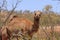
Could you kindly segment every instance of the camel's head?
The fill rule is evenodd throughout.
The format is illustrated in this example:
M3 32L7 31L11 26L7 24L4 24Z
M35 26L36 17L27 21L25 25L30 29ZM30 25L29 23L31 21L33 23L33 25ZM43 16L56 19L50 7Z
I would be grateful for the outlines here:
M34 11L35 14L34 15L35 18L40 18L40 17L42 13L41 11Z

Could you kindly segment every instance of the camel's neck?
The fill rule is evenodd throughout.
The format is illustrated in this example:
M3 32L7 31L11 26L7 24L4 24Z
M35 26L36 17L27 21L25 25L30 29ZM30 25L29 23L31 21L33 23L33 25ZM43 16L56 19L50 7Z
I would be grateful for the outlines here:
M34 16L34 23L31 31L28 31L28 33L31 37L33 34L33 33L38 31L39 25L39 18L35 18Z
M34 18L33 30L33 31L37 31L39 27L39 18Z
M28 31L28 33L32 38L33 33L38 31L39 25L39 18L35 18L34 16L34 23L31 31Z

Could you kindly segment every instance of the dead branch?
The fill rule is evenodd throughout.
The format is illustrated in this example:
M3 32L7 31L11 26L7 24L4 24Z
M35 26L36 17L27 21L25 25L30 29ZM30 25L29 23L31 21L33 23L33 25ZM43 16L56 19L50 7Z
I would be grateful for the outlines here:
M6 0L3 0L3 2L1 6L0 7L0 14L1 12L1 11L5 4Z
M9 14L4 22L4 26L5 24L9 18L10 16L14 11L17 7L17 5L22 1L18 1L18 0L17 1L15 5Z

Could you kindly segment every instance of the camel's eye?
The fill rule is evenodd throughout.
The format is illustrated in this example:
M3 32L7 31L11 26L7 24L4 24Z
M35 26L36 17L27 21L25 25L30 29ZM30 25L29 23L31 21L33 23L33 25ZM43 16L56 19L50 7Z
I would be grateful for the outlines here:
M39 14L39 16L40 16L40 15Z
M36 13L35 14L36 16Z

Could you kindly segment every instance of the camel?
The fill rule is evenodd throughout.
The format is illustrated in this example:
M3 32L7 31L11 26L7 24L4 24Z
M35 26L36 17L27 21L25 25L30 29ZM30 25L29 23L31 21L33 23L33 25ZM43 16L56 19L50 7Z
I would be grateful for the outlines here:
M39 20L42 13L41 11L35 11L34 14L34 23L33 23L29 20L26 18L20 18L17 16L13 16L9 23L9 24L4 27L2 27L2 40L8 40L8 39L14 31L14 33L18 33L20 29L22 32L23 33L25 34L26 33L32 38L30 40L32 39L33 34L37 32L39 28ZM19 30L18 31L18 29L19 29Z

